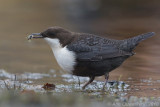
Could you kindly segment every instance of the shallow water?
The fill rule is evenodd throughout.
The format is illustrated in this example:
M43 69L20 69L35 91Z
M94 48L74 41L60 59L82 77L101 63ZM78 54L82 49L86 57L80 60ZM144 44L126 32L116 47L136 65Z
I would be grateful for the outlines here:
M52 83L57 86L56 91L71 91L74 86L75 89L79 89L77 82L77 77L73 77L69 75L65 72L61 70L57 64L49 47L43 40L37 40L27 41L26 37L31 33L40 32L50 26L59 25L57 26L62 26L71 30L81 32L85 29L81 29L82 23L75 24L75 21L68 20L69 16L65 16L63 10L58 2L52 3L48 0L45 2L42 0L38 3L34 0L30 5L30 2L16 0L15 2L5 1L3 0L0 6L0 12L1 16L0 25L1 32L0 37L0 71L1 87L4 87L4 83L3 79L7 82L14 84L15 74L17 78L17 82L19 82L25 87L29 87L27 88L39 91L44 91L41 87L46 83ZM139 34L148 32L152 31L156 32L156 36L145 41L138 45L135 51L137 54L125 61L122 66L115 70L110 73L110 81L123 81L126 85L125 90L120 94L127 96L136 96L140 97L145 96L160 97L160 70L159 62L160 58L159 53L160 55L160 36L159 38L160 19L155 15L148 17L139 17L141 16L133 17L109 17L105 15L85 22L86 26L85 27L86 32L93 33L101 35L110 35L106 37L118 39L122 39L131 37ZM104 77L98 77L94 83L88 86L87 90L97 90L97 92L100 90L104 80ZM88 80L88 78L81 79L82 84ZM113 88L113 92L116 91L122 91L121 89L117 90ZM47 5L42 7L42 3L43 4ZM109 83L107 86L110 87Z

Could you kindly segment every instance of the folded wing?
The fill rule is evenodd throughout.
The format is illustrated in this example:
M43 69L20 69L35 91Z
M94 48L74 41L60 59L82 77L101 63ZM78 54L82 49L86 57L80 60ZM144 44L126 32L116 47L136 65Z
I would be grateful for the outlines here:
M121 50L116 47L112 45L106 44L102 44L94 45L90 46L85 44L70 44L72 45L68 45L67 47L70 51L74 51L76 54L77 60L80 61L99 61L106 60L106 59L118 57L123 56L129 56L134 55L130 52L126 52L122 50Z

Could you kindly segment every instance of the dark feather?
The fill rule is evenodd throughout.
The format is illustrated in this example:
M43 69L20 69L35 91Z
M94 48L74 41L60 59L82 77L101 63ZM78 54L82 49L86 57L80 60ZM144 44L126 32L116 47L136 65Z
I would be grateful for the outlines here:
M134 55L130 52L127 52L122 50L117 47L119 46L115 46L110 40L110 42L105 42L108 41L103 38L91 35L89 36L88 36L73 43L68 45L67 47L70 51L74 51L76 54L78 62L79 61L101 61L106 59L118 57L123 56L129 56ZM109 39L107 40L109 41Z

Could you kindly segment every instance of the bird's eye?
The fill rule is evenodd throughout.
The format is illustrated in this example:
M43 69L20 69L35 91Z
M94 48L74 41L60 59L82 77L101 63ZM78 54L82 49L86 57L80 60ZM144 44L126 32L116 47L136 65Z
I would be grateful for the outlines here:
M52 37L56 35L56 33L52 31L47 31L49 32L45 32L45 35L49 37Z

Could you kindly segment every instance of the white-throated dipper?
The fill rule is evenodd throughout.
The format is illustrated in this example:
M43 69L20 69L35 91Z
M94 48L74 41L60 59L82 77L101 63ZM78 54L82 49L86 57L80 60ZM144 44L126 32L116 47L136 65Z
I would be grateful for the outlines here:
M54 55L58 63L63 70L66 71L71 74L78 76L88 77L91 79L81 88L83 89L94 80L96 76L100 76L104 75L106 80L105 84L103 85L105 86L108 80L109 76L109 72L110 72L121 65L127 58L134 55L133 51L135 48L141 41L153 36L156 33L152 32L151 32L127 39L123 40L118 40L110 39L91 34L83 33L77 33L69 31L60 27L51 27L40 33L34 33L28 36L28 39L35 38L42 38L46 40L52 49Z

